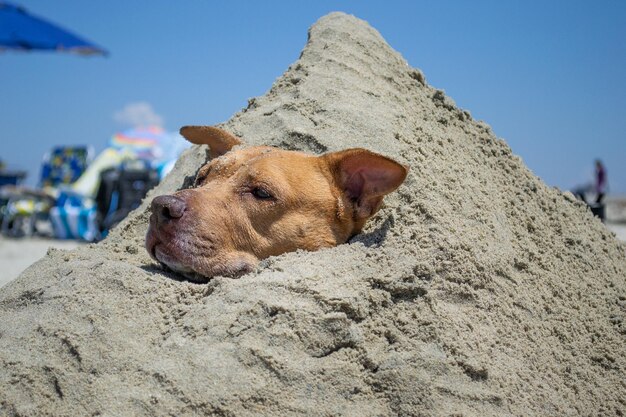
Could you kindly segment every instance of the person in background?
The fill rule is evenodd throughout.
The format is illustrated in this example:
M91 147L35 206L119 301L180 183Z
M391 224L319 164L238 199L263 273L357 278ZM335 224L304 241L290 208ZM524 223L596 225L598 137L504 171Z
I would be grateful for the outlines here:
M600 204L606 192L607 184L607 175L606 170L603 164L600 159L596 159L595 164L595 175L594 190L596 194L596 199L595 203Z

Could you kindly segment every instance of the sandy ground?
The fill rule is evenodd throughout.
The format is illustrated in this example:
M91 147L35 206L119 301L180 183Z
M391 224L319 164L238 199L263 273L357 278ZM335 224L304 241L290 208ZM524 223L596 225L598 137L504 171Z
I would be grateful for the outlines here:
M0 287L1 287L14 279L29 266L43 257L47 252L49 248L68 250L72 249L85 244L77 241L66 241L60 240L39 238L25 239L13 239L4 237L0 235ZM613 232L619 240L626 242L626 224L618 223L606 223L607 228Z
M66 241L40 238L24 239L11 239L0 235L0 288L15 278L24 270L29 266L44 256L47 252L49 248L53 248L69 250L75 248L82 244L76 241Z
M626 242L626 224L608 223L606 225L608 229L615 233L617 238L622 241Z

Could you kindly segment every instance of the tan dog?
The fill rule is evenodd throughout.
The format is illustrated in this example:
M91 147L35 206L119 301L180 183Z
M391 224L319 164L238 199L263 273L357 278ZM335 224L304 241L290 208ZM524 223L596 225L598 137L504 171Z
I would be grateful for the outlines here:
M360 232L367 219L377 212L385 195L395 190L404 180L408 171L406 167L388 158L364 149L352 149L316 156L269 147L251 147L230 151L233 146L241 144L239 139L218 128L206 126L188 126L181 129L181 134L191 143L209 145L211 159L197 174L195 188L178 191L174 194L156 197L153 201L149 228L146 238L146 248L154 259L192 280L203 280L216 275L240 275L253 270L260 259L300 249L312 251L344 243L352 236Z

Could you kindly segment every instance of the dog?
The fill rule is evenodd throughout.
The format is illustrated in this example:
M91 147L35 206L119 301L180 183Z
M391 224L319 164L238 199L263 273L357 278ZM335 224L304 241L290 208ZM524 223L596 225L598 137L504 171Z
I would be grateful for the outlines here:
M407 176L409 168L391 159L365 149L357 148L323 154L319 156L265 146L241 147L242 141L224 130L210 126L185 126L179 131L190 143L209 146L209 162L198 171L193 188L180 190L172 195L157 196L151 203L151 213L145 245L152 258L174 271L193 281L206 281L214 276L239 276L252 271L261 259L300 249L310 251L331 247L345 242L361 231L366 221L378 211L385 196L398 188Z

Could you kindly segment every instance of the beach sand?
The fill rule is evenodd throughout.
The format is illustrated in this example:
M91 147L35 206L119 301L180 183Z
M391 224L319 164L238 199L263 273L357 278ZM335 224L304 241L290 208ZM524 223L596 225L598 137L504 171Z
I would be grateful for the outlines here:
M70 250L86 244L82 242L69 240L59 240L43 238L37 238L15 239L7 238L0 235L0 287L1 287L14 279L28 267L45 256L49 249ZM608 222L604 225L620 240L626 243L626 224Z
M624 242L626 242L626 224L616 223L607 223L606 226L611 232L615 233L616 237L620 240Z
M297 252L267 259L253 272L241 278L216 277L207 284L189 283L155 265L142 247L148 218L147 201L101 243L66 251L54 250L0 290L0 415L200 415L243 416L281 415L322 416L470 416L623 415L626 411L626 343L626 247L572 195L544 185L484 122L476 121L443 92L429 85L423 73L407 64L367 22L337 12L322 18L311 28L304 51L264 96L250 99L247 106L222 126L253 145L265 144L317 153L359 146L388 155L411 167L408 177L361 234L342 246L317 252ZM206 148L196 146L185 152L169 175L150 196L171 192L187 185L207 158Z
M14 239L5 237L0 234L0 287L13 280L26 268L46 255L49 248L68 250L78 247L81 243L69 240L68 241L40 238L34 238Z

